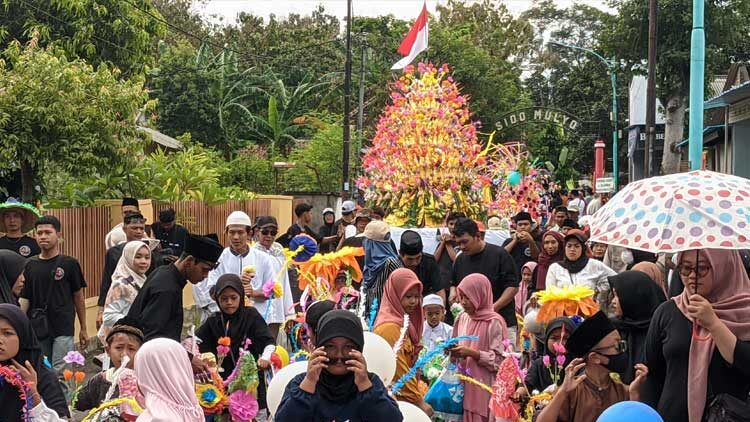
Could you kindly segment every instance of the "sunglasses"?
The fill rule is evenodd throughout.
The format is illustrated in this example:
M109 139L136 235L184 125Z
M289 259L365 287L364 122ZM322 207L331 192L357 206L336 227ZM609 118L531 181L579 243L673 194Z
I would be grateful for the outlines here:
M276 236L278 232L277 230L273 229L262 229L261 232L262 235L269 236Z
M601 351L603 351L610 348L614 348L615 349L617 353L623 353L627 351L628 347L627 342L624 340L620 340L620 341L611 346L605 348L597 349L592 349L593 352L596 352L602 354Z

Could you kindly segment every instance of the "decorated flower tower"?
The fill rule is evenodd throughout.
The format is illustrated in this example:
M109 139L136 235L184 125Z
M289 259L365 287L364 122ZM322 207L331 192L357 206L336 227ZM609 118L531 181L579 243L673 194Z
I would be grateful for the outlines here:
M362 161L364 175L357 180L357 186L365 191L365 200L390 210L389 223L398 226L439 226L448 210L461 210L471 218L482 219L486 214L486 204L492 202L491 181L484 171L486 161L477 138L476 126L470 119L467 96L461 95L459 87L450 75L447 64L437 68L431 64L420 63L415 70L414 65L406 68L390 96L391 101L380 118L375 136Z

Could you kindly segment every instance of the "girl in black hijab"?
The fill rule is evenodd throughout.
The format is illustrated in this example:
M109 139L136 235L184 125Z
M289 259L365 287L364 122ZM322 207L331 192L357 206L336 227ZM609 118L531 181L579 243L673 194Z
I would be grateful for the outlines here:
M536 390L541 392L554 383L550 371L555 372L557 365L554 344L559 343L563 346L565 346L567 339L576 327L574 322L569 317L560 317L552 320L548 323L545 332L545 337L544 350L543 354L532 361L525 379L525 385L532 391ZM544 356L548 357L550 364L549 369L544 363ZM557 382L561 383L564 371L560 368L560 378ZM530 392L518 391L519 393L528 395Z
M17 298L20 293L20 288L14 292L14 288L18 282L20 287L23 287L23 280L20 278L23 273L26 261L25 258L9 250L0 250L0 303L18 304Z
M225 378L231 374L240 358L239 350L249 338L252 342L248 349L256 360L260 372L270 368L270 358L275 349L275 342L265 321L258 311L253 307L246 307L244 303L244 290L240 277L235 274L223 274L218 280L214 290L214 297L221 311L210 316L196 332L196 336L201 340L199 347L201 353L216 353L219 339L223 337L231 338L230 353L224 359L221 366L224 370L219 374ZM265 383L261 381L258 387L258 400L261 409L265 408Z
M273 420L291 421L328 422L332 420L359 422L401 422L403 418L395 400L389 396L385 387L378 376L367 371L367 364L362 354L364 339L361 322L354 313L344 310L334 310L324 314L317 326L316 348L309 358L307 372L296 376L287 385L281 402Z
M664 291L646 274L639 271L627 271L608 278L614 294L612 305L615 316L611 321L617 329L622 339L627 342L628 365L626 371L620 375L623 383L630 384L635 378L635 364L645 362L644 346L651 319L657 307L667 300Z
M36 336L27 317L19 307L11 304L0 304L0 364L13 368L21 375L23 379L30 383L32 406L29 416L35 420L58 420L63 417L70 417L66 400L55 374L42 364L42 351ZM14 422L23 420L23 409L24 403L19 399L19 389L7 382L1 382L0 387L0 422Z

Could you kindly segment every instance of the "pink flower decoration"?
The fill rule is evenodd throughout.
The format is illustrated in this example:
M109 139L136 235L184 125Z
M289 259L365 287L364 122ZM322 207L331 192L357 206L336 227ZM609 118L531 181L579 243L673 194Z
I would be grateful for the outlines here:
M222 356L225 356L229 354L230 352L230 348L226 346L220 345L218 345L217 348L217 353Z
M249 393L243 390L237 390L230 395L229 400L229 410L233 420L241 422L249 422L258 414L259 406L256 397Z
M565 355L559 355L556 357L556 361L558 365L558 366L562 366L565 364L566 360L566 359Z
M544 355L542 359L542 361L545 367L550 367L550 359L549 355Z
M262 289L264 295L269 298L272 296L274 290L274 286L275 284L274 280L270 280L266 282L263 284Z
M564 354L566 353L566 349L564 345L561 344L563 343L557 342L555 343L553 343L553 348L556 354Z

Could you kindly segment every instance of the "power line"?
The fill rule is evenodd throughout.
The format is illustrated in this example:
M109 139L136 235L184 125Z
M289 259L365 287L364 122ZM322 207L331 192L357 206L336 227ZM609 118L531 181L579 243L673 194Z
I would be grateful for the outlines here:
M264 59L273 62L279 59L279 56L275 57L251 53L244 53L228 47L214 42L207 38L202 37L185 30L161 17L155 15L149 11L142 8L129 0L121 0L142 13L184 35L211 46L218 49L222 49L230 51L240 56L248 56L253 58L244 58L248 61L251 60L258 64L258 59ZM318 46L325 45L339 40L329 40L324 42L308 45L286 50L287 51L296 51L303 50ZM297 66L282 64L274 64L278 66L290 69L298 69Z

